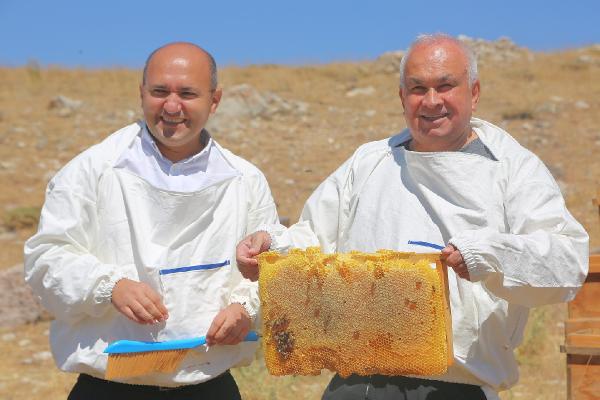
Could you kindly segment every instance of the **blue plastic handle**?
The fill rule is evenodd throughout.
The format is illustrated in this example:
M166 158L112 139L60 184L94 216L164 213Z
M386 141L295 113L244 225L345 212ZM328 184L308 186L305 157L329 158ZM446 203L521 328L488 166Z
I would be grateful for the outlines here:
M437 250L441 250L445 247L433 243L422 241L414 241L410 240L409 239L408 244L416 245L420 246L433 248Z
M111 354L117 354L134 353L167 350L173 350L188 349L204 345L206 344L206 338L204 336L194 338L173 340L160 342L149 342L126 340L119 340L112 343L104 350L104 353ZM244 339L244 341L257 341L259 337L258 333L254 331L250 331Z

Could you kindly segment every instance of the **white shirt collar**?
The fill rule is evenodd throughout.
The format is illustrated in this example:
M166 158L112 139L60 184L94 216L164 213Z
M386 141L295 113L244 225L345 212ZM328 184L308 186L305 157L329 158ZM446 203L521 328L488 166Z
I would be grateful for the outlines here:
M206 172L208 164L211 148L214 145L212 137L208 136L209 138L203 149L199 152L187 158L174 163L163 155L157 145L155 140L148 130L147 126L145 124L141 135L142 147L145 152L150 151L158 160L160 164L167 166L166 171L170 170L173 165L176 164L182 165L186 164L186 167L190 167L197 171L201 171Z
M115 165L116 169L126 170L138 176L157 188L165 190L180 192L195 192L228 179L241 173L230 164L213 139L209 139L202 151L186 159L174 163L163 156L148 130L144 127L125 152L121 156Z

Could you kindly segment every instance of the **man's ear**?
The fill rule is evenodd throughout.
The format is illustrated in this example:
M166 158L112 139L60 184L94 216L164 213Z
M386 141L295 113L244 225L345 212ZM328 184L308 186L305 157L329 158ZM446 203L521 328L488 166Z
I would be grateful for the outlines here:
M405 109L404 98L403 94L403 90L402 86L400 86L398 92L398 94L400 98L403 109Z
M476 110L477 106L480 96L480 82L481 81L477 80L473 83L471 90L472 98L472 109L473 113Z
M213 114L216 110L221 100L222 94L222 90L219 86L213 93L211 106L210 113Z

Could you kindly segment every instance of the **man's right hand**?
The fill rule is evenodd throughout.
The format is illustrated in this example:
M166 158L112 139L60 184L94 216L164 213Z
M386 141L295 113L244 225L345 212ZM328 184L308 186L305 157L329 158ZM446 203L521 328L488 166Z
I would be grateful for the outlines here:
M254 281L258 280L259 273L258 262L254 257L263 252L269 250L271 243L271 237L266 231L258 231L244 238L237 246L236 253L237 265L244 278Z
M140 324L151 324L164 321L168 318L168 312L162 301L158 293L145 283L138 282L125 278L118 281L115 285L112 292L112 303L117 310L131 320Z

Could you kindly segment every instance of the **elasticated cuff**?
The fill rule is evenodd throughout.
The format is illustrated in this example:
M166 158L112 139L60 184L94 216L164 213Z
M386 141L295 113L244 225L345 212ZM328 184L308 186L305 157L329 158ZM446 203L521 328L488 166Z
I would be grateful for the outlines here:
M112 292L117 282L124 278L135 279L136 273L134 264L119 267L111 274L102 279L95 289L94 302L97 304L106 304L112 302Z
M252 324L253 323L254 323L256 319L257 315L257 310L255 310L254 306L253 308L248 300L244 301L240 299L241 300L233 300L229 303L232 304L241 304L249 316Z
M280 224L263 224L258 227L257 231L263 231L267 233L270 237L271 241L270 250L281 252L286 252L289 248L288 240L286 240L284 236L287 229L286 227Z
M464 237L455 237L450 239L449 243L455 246L461 253L467 267L471 281L476 282L485 280L490 274L494 272L491 268L487 267L482 258L476 251L475 242L469 238L462 236Z

